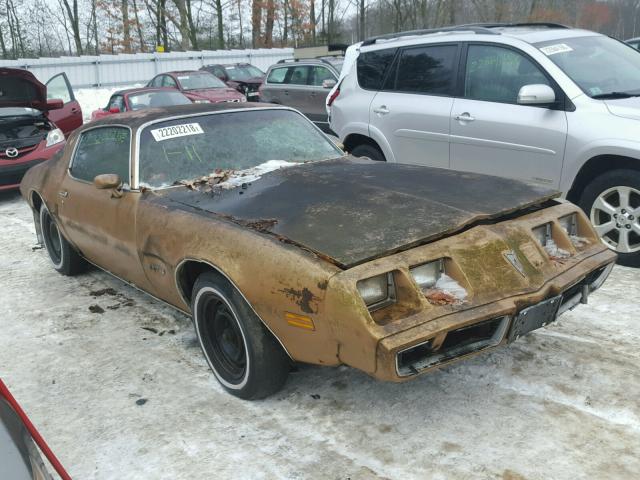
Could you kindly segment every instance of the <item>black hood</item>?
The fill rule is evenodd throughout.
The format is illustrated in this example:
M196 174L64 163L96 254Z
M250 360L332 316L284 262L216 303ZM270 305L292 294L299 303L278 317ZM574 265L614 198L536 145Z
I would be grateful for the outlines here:
M455 232L477 221L502 217L510 213L544 203L560 194L545 188L503 178L410 165L385 163L347 157L340 159L299 165L271 172L243 188L208 192L178 188L161 191L161 200L175 207L221 216L243 225L276 235L318 253L345 268L388 254L432 241Z

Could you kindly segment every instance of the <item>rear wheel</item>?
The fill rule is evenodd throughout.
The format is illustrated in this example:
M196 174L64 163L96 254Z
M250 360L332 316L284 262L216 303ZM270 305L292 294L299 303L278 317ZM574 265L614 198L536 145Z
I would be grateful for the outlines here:
M373 145L367 144L361 144L353 148L350 153L356 157L367 157L373 160L378 161L386 161L385 157L381 150Z
M608 172L596 178L584 188L580 201L580 206L586 212L603 242L610 248L618 253L619 257L618 263L625 266L640 267L640 194L640 171L619 169Z
M218 275L212 272L205 272L199 276L193 288L192 303L192 313L198 339L207 362L217 379L226 391L237 397L250 400L264 398L280 390L286 381L290 367L289 359L280 344L262 324L260 320L237 290Z
M59 230L57 224L44 204L40 207L40 225L44 246L52 262L55 269L62 274L70 276L80 273L86 269L86 262L67 241Z

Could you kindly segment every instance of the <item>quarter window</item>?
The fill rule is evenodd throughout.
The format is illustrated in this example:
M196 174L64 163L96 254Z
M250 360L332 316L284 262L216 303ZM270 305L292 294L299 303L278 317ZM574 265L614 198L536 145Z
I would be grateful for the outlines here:
M407 49L401 52L396 79L395 90L403 92L411 92L440 95L452 95L455 79L455 61L458 48L456 45L438 45Z
M312 80L311 84L314 86L322 86L324 80L336 80L335 76L328 68L321 66L313 66L312 69Z
M532 84L543 84L551 86L549 80L535 64L523 55L513 50L497 46L483 45L470 45L468 49L465 79L465 97L471 99L495 102L510 103L517 103L517 96L522 86Z
M284 83L285 78L288 68L284 67L282 68L276 68L272 69L267 78L267 83L280 84Z
M167 75L164 75L162 81L162 87L170 87L177 88L177 85L175 80L171 77Z
M81 133L70 169L72 176L78 179L92 182L96 176L103 174L117 174L124 183L129 183L129 169L130 135L129 129L121 127L101 127Z
M366 52L359 55L357 62L357 73L359 86L365 89L378 90L382 88L382 83L386 73L396 53L396 48Z

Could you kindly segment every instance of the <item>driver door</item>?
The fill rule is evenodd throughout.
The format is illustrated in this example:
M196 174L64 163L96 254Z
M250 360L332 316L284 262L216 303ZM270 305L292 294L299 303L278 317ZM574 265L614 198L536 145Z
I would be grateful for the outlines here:
M118 126L101 126L83 132L79 137L66 175L60 186L57 196L58 215L66 237L81 253L89 261L121 278L142 288L146 287L146 280L138 257L135 239L135 217L140 194L127 190L130 179L130 164L131 133L129 128ZM123 189L97 189L92 180L100 174L117 174L125 184Z

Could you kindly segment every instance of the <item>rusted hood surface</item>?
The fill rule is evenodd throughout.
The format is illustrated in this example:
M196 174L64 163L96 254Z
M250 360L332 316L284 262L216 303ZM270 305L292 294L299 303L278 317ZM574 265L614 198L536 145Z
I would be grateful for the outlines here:
M558 192L508 179L411 165L393 164L346 157L341 159L307 164L281 169L267 174L250 184L229 190L193 191L186 188L174 188L161 191L158 201L167 202L169 207L193 210L209 215L223 216L237 223L279 236L331 259L341 267L349 267L380 256L428 242L455 232L477 221L496 218L539 204L558 196Z

